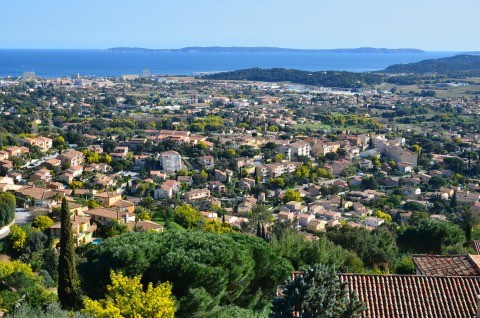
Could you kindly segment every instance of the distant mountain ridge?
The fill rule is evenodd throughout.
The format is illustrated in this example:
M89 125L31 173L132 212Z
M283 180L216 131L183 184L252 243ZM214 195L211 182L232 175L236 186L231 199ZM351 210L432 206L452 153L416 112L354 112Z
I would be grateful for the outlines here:
M402 64L397 64L387 67L384 72L387 73L394 73L398 74L402 73L411 74L438 74L452 76L452 77L459 76L465 77L466 76L480 76L480 56L473 54L462 54L449 57L424 60L416 63Z
M157 52L188 53L359 53L368 54L383 53L381 54L390 53L417 53L425 53L425 51L417 49L407 48L393 49L368 47L340 49L296 49L272 47L229 47L214 46L210 47L186 47L178 49L152 49L133 47L115 47L106 49L107 52L148 52L153 53Z

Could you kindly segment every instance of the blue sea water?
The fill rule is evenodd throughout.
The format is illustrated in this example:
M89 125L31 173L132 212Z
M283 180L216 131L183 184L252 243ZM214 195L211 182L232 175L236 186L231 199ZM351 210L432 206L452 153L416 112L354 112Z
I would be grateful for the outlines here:
M350 53L180 53L158 52L154 53L146 52L109 52L102 50L34 50L0 49L0 77L11 76L15 77L20 76L25 72L35 72L37 76L46 77L63 77L78 73L83 76L118 76L126 74L141 74L143 69L149 69L151 74L190 75L199 72L208 72L229 71L254 67L269 68L279 67L312 71L331 70L353 71L357 72L381 70L393 64L418 62L422 60L442 57L453 56L456 52L396 53L378 53L372 54Z

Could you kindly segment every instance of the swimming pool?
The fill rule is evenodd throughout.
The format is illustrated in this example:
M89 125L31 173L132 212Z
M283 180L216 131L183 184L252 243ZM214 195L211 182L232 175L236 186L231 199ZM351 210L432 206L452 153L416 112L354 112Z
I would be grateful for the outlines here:
M95 245L97 245L101 243L104 239L102 238L97 238L93 239L92 243Z

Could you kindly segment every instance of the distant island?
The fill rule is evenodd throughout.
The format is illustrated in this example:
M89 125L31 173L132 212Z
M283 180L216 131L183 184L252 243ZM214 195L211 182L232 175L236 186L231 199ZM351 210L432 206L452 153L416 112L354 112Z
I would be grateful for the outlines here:
M160 52L183 53L350 53L373 54L379 54L377 53L386 54L405 53L409 54L416 53L414 54L425 53L423 50L407 48L394 49L378 48L366 47L346 49L296 49L272 47L228 47L215 46L211 47L186 47L178 49L152 49L133 47L119 47L109 48L104 51L109 52L142 52L153 53Z

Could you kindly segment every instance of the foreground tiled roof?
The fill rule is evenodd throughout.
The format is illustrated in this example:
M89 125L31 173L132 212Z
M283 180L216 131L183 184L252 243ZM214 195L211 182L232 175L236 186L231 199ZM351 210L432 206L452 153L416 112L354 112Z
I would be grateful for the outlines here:
M429 317L438 318L468 318L475 317L477 309L477 297L480 293L480 277L438 276L396 275L339 274L340 281L348 281L349 291L355 291L360 299L365 302L368 308L364 313L363 317L380 318L391 318L395 317L410 318L425 318Z
M476 276L480 275L480 269L475 256L466 254L464 255L413 255L412 259L416 267L418 274L431 276L435 275L440 276Z

